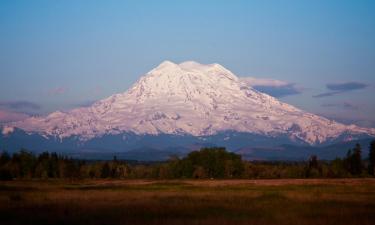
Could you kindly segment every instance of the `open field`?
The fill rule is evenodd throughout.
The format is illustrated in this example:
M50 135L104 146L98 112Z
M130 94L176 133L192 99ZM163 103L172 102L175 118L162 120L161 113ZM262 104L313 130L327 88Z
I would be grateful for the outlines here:
M374 224L375 218L375 179L278 179L276 180L119 180L102 180L68 181L59 180L47 181L20 181L0 182L0 224L133 224L213 224L217 225L226 224L368 224Z

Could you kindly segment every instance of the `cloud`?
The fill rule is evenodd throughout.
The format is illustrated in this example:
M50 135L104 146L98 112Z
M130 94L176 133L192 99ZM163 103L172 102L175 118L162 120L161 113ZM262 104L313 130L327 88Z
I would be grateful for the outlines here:
M323 107L331 107L343 109L354 110L358 110L359 108L359 106L355 104L347 102L342 102L344 103L327 103L320 105Z
M31 117L30 116L24 113L14 112L1 109L0 110L0 123L14 122L17 121L25 119L29 117Z
M342 92L337 91L335 92L327 92L312 96L315 98L319 98L332 96L338 94Z
M41 105L38 104L33 102L27 101L0 101L0 124L9 122L13 122L25 119L31 116L39 114L41 109L42 109Z
M241 80L242 81L246 83L251 86L269 86L278 87L290 84L287 82L273 79L263 78L246 77L242 77Z
M302 88L298 87L293 83L291 83L274 79L255 78L253 77L242 77L244 78L239 78L248 85L259 91L270 95L276 97L282 97L290 95L294 95L302 93Z
M63 94L67 92L67 88L63 87L59 87L51 89L48 91L49 96L50 95L53 95L54 96Z
M287 85L278 87L266 86L254 86L255 89L261 92L266 93L272 96L277 97L284 97L284 96L300 94L302 92L294 86L294 84L289 84Z
M326 85L327 89L334 91L348 91L362 89L366 88L368 85L363 83L355 82L346 82L346 83L328 84Z
M346 82L344 83L334 83L328 84L327 83L326 88L331 91L319 94L312 96L315 98L327 97L355 90L359 90L368 87L368 84L366 84L358 82Z
M9 109L18 111L19 110L37 110L41 109L41 106L38 104L32 102L26 101L0 101L0 108L5 109Z

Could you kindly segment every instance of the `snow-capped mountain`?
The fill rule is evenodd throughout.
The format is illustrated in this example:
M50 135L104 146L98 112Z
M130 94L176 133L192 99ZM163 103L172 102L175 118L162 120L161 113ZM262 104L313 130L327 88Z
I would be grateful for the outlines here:
M218 64L211 64L205 65L190 61L177 64L169 61L165 61L142 77L126 92L113 95L105 99L99 101L88 107L82 107L66 112L57 111L44 117L32 117L22 121L8 124L1 130L4 136L11 134L17 128L31 134L39 134L46 138L58 138L61 142L68 138L76 137L82 142L86 142L92 139L110 135L120 135L126 133L131 133L137 135L158 135L162 134L175 135L187 135L197 137L207 137L227 131L245 133L274 138L281 136L295 142L317 145L341 138L352 139L362 135L375 136L375 129L363 128L353 125L348 126L304 111L258 91L248 86L229 70Z

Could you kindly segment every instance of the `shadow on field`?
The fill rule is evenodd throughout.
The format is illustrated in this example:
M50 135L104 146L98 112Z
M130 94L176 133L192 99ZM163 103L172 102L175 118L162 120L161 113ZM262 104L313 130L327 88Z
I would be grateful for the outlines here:
M223 180L214 185L209 181L210 185L205 186L203 182L198 185L193 182L162 182L158 181L142 182L131 182L103 181L75 183L63 182L45 182L38 187L38 181L22 183L17 181L0 184L0 224L136 224L213 224L217 225L228 224L372 224L375 220L375 180L369 180L358 182L348 182L344 184L292 184L280 185L245 184L235 181L233 186L228 180Z

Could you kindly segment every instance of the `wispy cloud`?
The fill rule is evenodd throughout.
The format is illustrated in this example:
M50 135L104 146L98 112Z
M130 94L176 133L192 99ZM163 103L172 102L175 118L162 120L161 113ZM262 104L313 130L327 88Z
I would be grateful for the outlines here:
M14 122L17 121L25 119L29 117L29 115L24 113L14 112L6 110L0 109L0 123Z
M319 94L312 96L315 98L319 98L332 96L338 94L342 93L338 91L335 92L327 92Z
M0 101L0 109L4 109L19 110L23 111L24 110L37 110L41 109L41 106L38 104L32 102L26 101Z
M4 123L17 121L25 119L29 117L34 114L38 114L38 113L42 107L38 104L33 102L27 101L0 101L0 123Z
M12 122L15 121L22 120L29 117L29 116L39 114L42 107L39 104L27 101L0 101L0 123Z
M53 95L54 96L63 94L67 92L67 88L63 87L58 87L48 90L48 94L51 95Z
M326 87L330 91L315 95L312 97L318 98L327 97L339 94L350 91L363 89L369 86L370 85L358 82L347 82L343 83L335 83L327 84Z
M302 88L297 86L296 84L278 80L274 79L255 78L253 77L242 77L244 78L239 78L248 85L259 91L270 95L276 97L282 97L290 95L294 95L302 93Z
M323 107L330 107L343 109L354 110L358 110L360 107L358 105L351 103L347 102L344 102L340 103L327 103L320 105Z
M368 85L363 83L357 82L348 82L344 83L328 84L326 85L327 89L334 91L348 91L362 89L366 88Z

